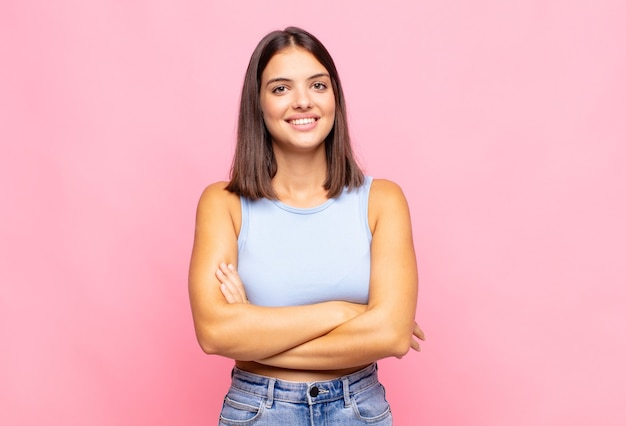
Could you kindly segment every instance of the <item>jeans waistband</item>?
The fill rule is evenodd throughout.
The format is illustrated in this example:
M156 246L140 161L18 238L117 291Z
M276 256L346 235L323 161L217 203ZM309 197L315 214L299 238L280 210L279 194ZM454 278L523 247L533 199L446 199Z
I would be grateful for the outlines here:
M379 383L377 375L377 364L373 363L368 366L354 373L331 380L308 382L292 382L255 374L234 367L232 374L232 387L241 391L267 398L267 405L271 407L273 400L295 403L305 403L311 405L324 402L328 402L343 398L348 406L350 396L365 390Z

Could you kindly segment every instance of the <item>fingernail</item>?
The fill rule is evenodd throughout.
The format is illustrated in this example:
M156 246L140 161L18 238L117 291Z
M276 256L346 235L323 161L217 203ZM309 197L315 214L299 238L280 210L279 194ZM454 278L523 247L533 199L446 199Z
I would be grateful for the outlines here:
M229 263L228 268L233 271L235 270L235 267L231 264L230 265Z

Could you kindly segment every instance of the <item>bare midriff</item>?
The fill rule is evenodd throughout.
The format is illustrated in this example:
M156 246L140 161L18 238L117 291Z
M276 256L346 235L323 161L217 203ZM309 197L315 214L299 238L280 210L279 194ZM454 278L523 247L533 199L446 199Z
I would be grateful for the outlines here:
M264 365L253 361L236 361L236 365L239 369L259 375L266 376L288 381L297 382L310 382L331 380L353 373L366 367L367 365L343 369L331 370L300 370L288 369Z

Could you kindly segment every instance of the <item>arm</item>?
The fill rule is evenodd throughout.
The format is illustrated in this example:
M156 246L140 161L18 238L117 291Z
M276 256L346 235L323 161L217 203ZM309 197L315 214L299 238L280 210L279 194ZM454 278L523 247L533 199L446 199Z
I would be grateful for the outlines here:
M335 369L359 366L390 356L402 357L411 347L419 351L419 345L414 338L423 339L423 333L414 321L418 286L417 271L408 206L400 188L391 182L377 180L372 183L369 206L369 219L372 226L370 294L366 312L337 327L325 335L302 344L277 355L256 361L269 365L285 368L317 370Z
M255 306L247 303L228 303L220 289L220 283L216 274L221 264L226 263L236 265L237 255L237 236L241 221L239 197L224 190L225 183L210 185L202 195L198 205L195 234L189 273L189 293L196 335L200 345L205 352L242 360L250 360L266 358L325 334L339 325L355 316L363 310L359 305L335 301L306 306L273 308Z

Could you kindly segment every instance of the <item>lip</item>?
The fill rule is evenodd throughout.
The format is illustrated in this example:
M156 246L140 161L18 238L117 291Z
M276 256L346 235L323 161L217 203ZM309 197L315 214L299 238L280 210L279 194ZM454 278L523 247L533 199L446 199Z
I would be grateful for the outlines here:
M303 119L312 118L316 120L319 120L319 115L313 114L295 114L286 118L285 121L291 121L299 119Z
M304 131L312 129L317 126L320 119L320 116L313 114L298 114L287 117L285 120L290 127L297 130ZM314 121L310 123L304 124L293 124L292 122L296 120L300 120L301 119L313 119Z

